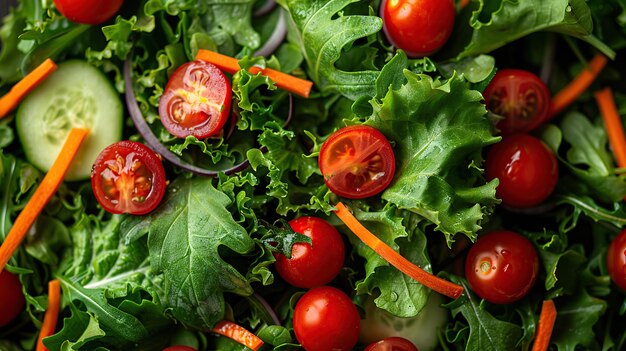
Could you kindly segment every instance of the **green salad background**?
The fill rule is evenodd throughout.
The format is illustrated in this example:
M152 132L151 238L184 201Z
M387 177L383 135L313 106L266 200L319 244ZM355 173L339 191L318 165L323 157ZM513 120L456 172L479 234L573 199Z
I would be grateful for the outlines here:
M626 71L622 61L626 46L626 0L475 0L457 13L454 34L441 51L427 58L411 59L387 43L378 14L379 1L335 0L279 0L276 9L260 17L252 16L263 0L127 0L116 18L101 26L76 25L61 17L50 0L20 0L3 20L0 30L0 95L47 56L59 63L71 59L84 59L104 73L124 101L123 63L130 60L136 98L147 122L161 142L187 162L218 171L249 159L250 166L242 172L210 178L193 175L166 163L169 186L162 204L146 216L110 215L95 202L89 181L65 182L38 219L6 269L19 275L27 302L26 310L8 327L0 330L0 351L33 350L47 303L47 281L58 278L62 287L62 310L56 333L44 341L49 350L159 350L172 344L185 344L201 350L241 350L245 347L208 332L219 321L228 317L252 331L265 342L264 350L290 350L298 347L291 321L296 300L305 290L288 286L273 270L274 250L289 252L294 242L303 241L282 222L304 215L324 216L344 234L347 245L346 265L332 284L348 292L364 314L372 300L377 309L402 318L419 318L433 292L402 274L359 241L331 212L339 199L327 189L316 162L321 144L338 127L362 123L378 128L392 142L398 167L393 183L379 197L345 201L364 225L413 263L467 288L459 300L441 299L446 320L438 330L428 330L439 350L528 350L532 344L542 300L554 299L559 312L551 342L554 350L626 350L626 295L610 282L605 257L610 240L626 225L626 173L616 166L592 91L608 85L613 88L621 114L626 116ZM553 94L567 84L597 51L612 59L588 92L548 124L534 132L558 154L561 174L556 191L542 206L523 212L500 207L496 194L497 180L486 182L482 166L486 148L499 141L480 94L500 67L549 72L548 86ZM265 77L242 70L232 76L234 107L239 115L231 138L176 139L165 130L158 117L158 101L170 74L178 65L193 60L199 49L211 49L240 59L241 66L263 65L314 81L311 99L293 97L293 119L286 125L290 97ZM513 305L493 305L473 295L454 261L464 258L463 244L492 229L512 229L528 237L539 251L540 277L529 295ZM14 114L0 121L0 238L5 238L13 222L44 174L28 162L16 132ZM271 34L283 10L289 28L286 39L270 57L253 56ZM125 110L123 139L142 140ZM283 323L276 326L264 305L267 300Z

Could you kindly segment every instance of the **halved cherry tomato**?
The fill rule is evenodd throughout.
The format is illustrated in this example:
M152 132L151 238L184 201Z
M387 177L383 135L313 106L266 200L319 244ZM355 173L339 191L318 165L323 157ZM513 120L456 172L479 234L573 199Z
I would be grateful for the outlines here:
M301 217L288 222L295 232L305 235L311 238L312 245L305 243L297 243L293 245L291 259L281 254L276 254L276 268L280 276L291 285L303 288L310 288L326 284L336 277L344 264L345 247L341 236L335 228L323 219L315 217Z
M323 144L321 148L318 162L326 184L331 191L343 197L354 199L366 198L377 194L384 190L392 181L395 171L395 158L390 144L383 134L373 127L362 125L356 125L342 128L333 133Z
M499 178L499 184L496 190L496 194L505 205L516 208L523 208L535 206L542 202L553 192L558 180L559 169L555 154L540 140L527 134L515 134L503 138L501 142L492 146L487 155L485 166L486 175L488 180Z
M412 343L408 340L401 337L389 337L377 342L371 344L366 347L364 351L418 351L417 347Z
M348 296L340 290L333 287L324 286L311 289L299 299L294 310L293 327L297 339L306 351L326 351L330 350L341 351L352 350L358 341L360 326L360 317L356 307Z
M527 132L539 126L546 121L549 111L551 100L550 92L542 80L534 74L528 71L517 69L505 69L498 71L483 93L488 110L503 117L496 125L503 135Z
M615 284L621 289L626 291L626 230L624 230L614 238L609 247L607 257L608 272Z
M8 325L23 311L25 304L25 299L22 290L22 286L17 276L9 272L5 269L0 274L0 328Z
M97 158L92 169L91 178L92 186L95 197L105 210L115 214L126 213L140 215L150 212L159 204L165 192L166 186L166 178L164 169L161 159L150 149L141 143L129 141L120 141L109 146L102 151Z
M54 0L54 3L59 12L69 20L76 23L96 25L105 22L113 17L118 11L123 4L123 0Z
M539 260L536 250L530 241L518 233L501 230L482 235L470 249L467 256L465 266L465 273L472 290L480 297L492 303L502 304L514 302L524 297L533 286L537 278L539 267Z
M380 8L384 32L391 43L398 48L404 50L409 56L420 57L432 54L442 47L447 41L451 34L454 26L455 10L454 0L384 0Z
M196 349L188 346L178 345L174 345L176 346L171 346L164 349L162 350L165 351L197 351Z
M201 139L215 135L221 131L230 114L230 107L232 95L231 84L222 71L214 65L203 61L198 60L184 64L174 71L169 80L164 92L159 101L159 114L164 127L173 135L180 138L184 138L191 135Z

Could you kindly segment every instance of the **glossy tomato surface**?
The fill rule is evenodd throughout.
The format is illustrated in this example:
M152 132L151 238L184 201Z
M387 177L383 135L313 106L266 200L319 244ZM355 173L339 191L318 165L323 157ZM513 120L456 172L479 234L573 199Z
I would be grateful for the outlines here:
M626 291L626 230L623 230L619 235L614 238L609 247L607 255L607 259L608 271L614 283L621 289Z
M391 145L384 135L375 128L364 125L358 125L341 128L334 133L322 144L318 162L326 184L331 191L340 196L353 199L367 198L383 191L392 181L395 171L395 159Z
M360 318L356 307L348 296L340 290L333 287L325 286L311 289L299 299L294 310L293 326L296 337L298 341L306 351L326 351L330 350L343 351L352 350L358 341L360 326Z
M162 350L165 351L197 351L196 349L188 346L176 345L175 346L171 346L164 349Z
M551 101L551 96L547 87L541 79L531 72L517 69L505 69L498 71L484 92L485 102L489 111L504 118L497 123L496 127L505 135L516 133L525 133L541 125L547 119Z
M446 43L452 32L454 26L455 8L453 0L382 0L380 14L383 20L383 26L384 32L391 43L398 48L404 50L409 56L420 57L434 53Z
M499 184L496 190L497 197L501 199L503 204L515 208L525 208L537 205L544 201L553 191L557 183L559 172L557 160L552 151L540 140L532 136L524 134L515 134L503 138L501 142L492 146L487 155L485 166L486 175L488 180L499 178Z
M229 117L232 94L231 84L222 71L214 65L203 61L198 60L186 63L177 68L171 76L159 102L159 114L164 127L173 135L180 138L191 136L201 139L218 134Z
M531 242L520 234L510 231L494 231L480 237L470 249L467 256L465 266L465 273L472 290L480 297L490 302L499 304L512 303L524 297L531 289L537 278L539 267L539 261L537 253Z
M25 299L22 290L22 286L17 275L13 274L4 269L0 274L0 328L9 325L23 310L25 306Z
M158 206L165 193L166 187L166 178L164 169L161 159L150 149L141 143L129 141L120 141L109 146L102 151L97 158L92 169L91 179L94 195L103 208L109 212L116 214L126 213L140 215L148 213Z
M408 340L401 337L389 337L377 342L371 344L366 347L364 351L418 351L417 347L412 343Z
M54 3L59 12L69 20L76 23L96 25L105 22L113 17L118 11L123 4L123 0L54 0Z
M323 219L315 217L301 217L288 222L295 232L305 235L311 238L312 245L305 243L297 243L293 245L291 259L281 254L276 254L276 268L280 276L291 285L303 288L310 288L326 284L336 277L343 265L344 261L345 247L341 236L335 228Z

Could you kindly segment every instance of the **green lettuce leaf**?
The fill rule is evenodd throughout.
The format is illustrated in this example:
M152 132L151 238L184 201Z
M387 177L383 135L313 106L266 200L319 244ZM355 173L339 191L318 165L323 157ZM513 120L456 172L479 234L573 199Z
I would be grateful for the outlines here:
M563 303L557 303L557 316L551 342L557 345L558 350L573 350L579 347L586 349L595 349L599 347L596 340L593 327L605 312L607 307L607 302L603 300L590 296L583 288L576 294Z
M463 80L456 75L443 83L430 77L405 71L407 83L397 90L390 90L382 101L372 100L374 113L366 123L378 129L396 145L394 150L397 166L395 180L381 197L402 209L406 209L419 214L435 224L437 229L445 234L447 241L451 243L455 234L463 233L474 240L483 220L497 202L495 196L496 180L486 183L482 179L482 171L479 167L482 162L481 152L483 148L498 141L491 133L491 126L486 116L481 93L469 89Z
M522 1L504 0L491 1L481 0L475 0L470 8L472 12L467 25L459 25L451 37L459 39L460 43L456 43L455 48L460 44L464 47L458 52L457 57L461 58L488 53L518 39L538 31L552 31L572 36L588 42L609 57L614 58L616 53L592 34L593 27L591 12L584 0L554 0L550 1L538 0L526 0ZM465 23L461 19L458 23Z
M355 100L363 95L375 96L374 83L380 71L374 70L347 71L337 67L337 62L341 59L344 48L349 49L355 41L378 33L382 28L382 19L366 12L361 14L344 14L342 10L357 0L283 0L279 1L290 13L295 29L291 31L290 40L299 46L307 64L308 75L324 94L339 93L351 99ZM362 51L359 62L366 60L367 51L357 48ZM353 57L352 62L356 61Z
M189 179L179 178L168 186L168 192L159 208L144 219L150 223L148 237L151 265L154 274L162 274L162 280L158 294L164 306L169 309L173 316L185 324L200 329L210 329L217 322L223 318L225 305L224 296L226 292L249 296L253 291L243 275L223 260L223 249L228 249L239 255L246 254L254 248L254 243L243 227L236 222L226 208L231 202L228 196L213 187L209 178L197 178Z

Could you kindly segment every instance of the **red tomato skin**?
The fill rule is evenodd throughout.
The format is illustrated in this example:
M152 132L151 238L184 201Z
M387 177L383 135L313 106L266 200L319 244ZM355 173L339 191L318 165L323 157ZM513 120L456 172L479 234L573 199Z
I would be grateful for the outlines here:
M110 145L102 151L96 159L92 168L91 177L92 188L96 199L105 210L114 214L127 213L137 215L147 214L156 208L165 194L166 186L166 175L161 159L149 148L141 143L130 141L121 141ZM118 160L128 161L132 153L132 161L138 161L140 165L138 171L133 171L129 165L116 163L113 161ZM122 170L113 176L121 179L119 184L114 181L109 181L104 178L109 177L110 167L119 166ZM126 192L127 196L121 195L119 201L108 195L105 189L112 191L119 191L122 195ZM149 184L149 188L139 195L130 193L130 189L134 189ZM146 199L142 201L133 201L130 195L139 196ZM142 177L146 180L142 183L136 182ZM127 192L122 191L118 186L123 187Z
M453 0L384 0L381 5L381 16L383 20L383 30L390 42L396 47L403 50L411 57L421 57L429 55L440 49L448 40L454 27L455 9Z
M486 176L488 180L499 178L499 184L496 190L497 197L501 199L504 205L515 208L527 208L540 204L552 193L557 184L559 173L557 160L554 154L541 140L526 134L514 134L503 138L501 142L492 146L487 155L485 166Z
M179 138L184 138L191 136L201 139L216 135L220 132L230 115L230 108L232 96L232 88L230 82L223 72L213 64L200 60L196 60L182 65L173 72L159 101L159 114L164 127L173 135ZM209 101L204 103L200 100L205 99Z
M366 347L364 351L419 351L417 347L413 343L408 340L401 337L389 337L377 342L371 344Z
M539 268L539 260L536 250L530 241L518 233L502 230L482 235L470 249L467 256L465 266L465 274L471 288L478 296L492 303L501 304L511 303L522 299L530 290L537 279Z
M500 130L502 135L506 135L529 132L542 124L547 120L551 101L551 96L548 88L538 76L528 71L517 69L505 69L498 71L483 93L488 110L505 118L496 123L496 127Z
M188 346L178 345L174 345L176 346L171 346L164 349L162 350L165 351L197 351L196 349Z
M358 341L360 326L360 318L356 307L348 296L339 289L328 286L312 288L299 299L294 310L293 326L296 337L299 342L306 351L345 351L352 350Z
M312 245L305 243L297 243L293 245L291 260L281 254L276 254L276 268L280 276L291 285L302 288L311 288L327 284L337 276L343 266L345 253L345 245L339 232L331 225L321 218L304 216L288 222L295 232L311 237Z
M69 20L76 23L95 25L103 23L112 18L119 10L123 4L123 0L54 0L54 4L60 13Z
M609 247L607 255L607 261L608 271L614 283L622 290L626 291L626 230L623 230L614 238Z
M361 199L373 196L381 192L389 186L395 173L395 157L391 145L384 135L375 128L365 125L355 125L342 128L333 133L322 145L318 161L320 170L324 177L325 183L332 192L343 197L353 199ZM369 151L368 161L359 163L354 159L364 158L360 150ZM376 172L374 178L368 171L373 167ZM358 175L354 174L355 168ZM343 153L337 156L339 152Z
M7 326L24 310L25 304L25 299L22 290L22 286L17 275L13 274L4 269L0 274L0 328Z

